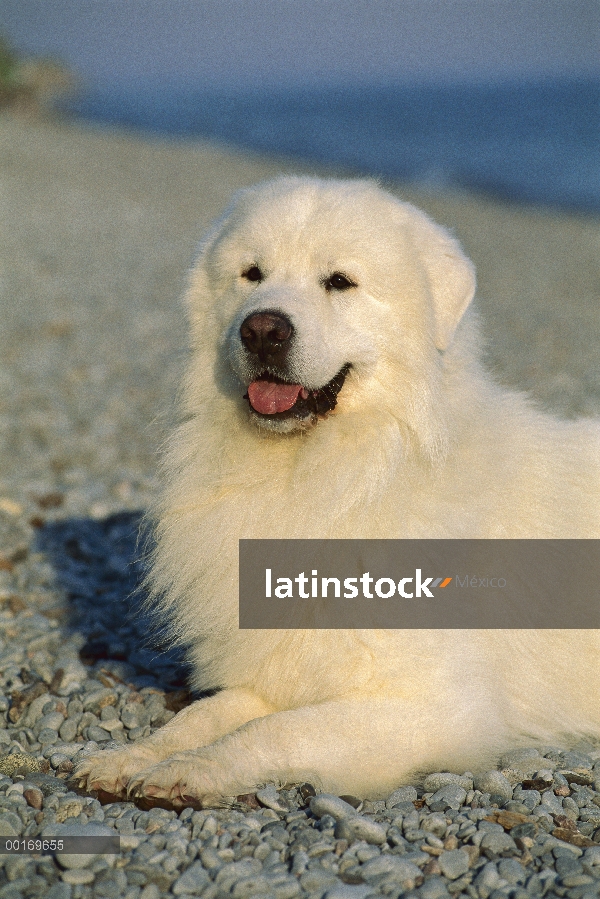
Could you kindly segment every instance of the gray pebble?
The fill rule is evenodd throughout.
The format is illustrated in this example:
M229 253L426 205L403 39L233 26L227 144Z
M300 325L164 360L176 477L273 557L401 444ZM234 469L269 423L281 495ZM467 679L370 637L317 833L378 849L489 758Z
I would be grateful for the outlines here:
M501 880L499 872L495 864L489 861L481 870L475 879L474 883L478 890L481 899L488 899L488 897L499 885Z
M53 794L60 794L68 791L68 786L64 781L50 775L39 773L27 774L27 781L40 789L44 796L47 797Z
M367 884L348 884L339 882L325 892L324 899L366 899L366 897L375 896L373 888ZM437 899L437 897L432 897L432 899Z
M520 862L513 858L507 858L501 860L498 864L498 870L501 878L502 878L511 884L523 883L527 878L528 874L526 870Z
M192 864L175 882L170 890L177 896L184 894L195 895L200 894L210 881L209 875L203 866L201 860Z
M93 740L99 743L110 739L111 735L109 731L99 726L93 725L87 728L87 736L89 740Z
M487 850L498 855L504 851L509 850L516 850L516 845L513 839L508 833L500 832L487 832L484 836L480 845L483 850Z
M581 768L591 770L594 763L591 757L585 753L583 753L576 751L561 752L560 764L563 769L577 769Z
M336 826L335 833L336 838L341 839L345 839L351 842L355 840L363 840L370 844L380 845L386 842L387 828L368 817L356 815L356 816L341 819Z
M501 772L495 770L491 770L479 775L476 775L474 779L474 787L484 793L488 793L494 795L500 796L506 801L512 798L513 793L513 789L510 783L507 779Z
M309 869L301 875L299 881L302 888L309 893L315 893L321 895L337 881L334 873L321 869Z
M60 727L59 732L61 739L68 743L74 740L77 734L77 721L72 719L67 718Z
M160 899L160 891L158 887L155 883L151 883L145 886L139 896L139 899Z
M0 809L0 837L14 837L20 834L23 828L23 823L17 814L7 809Z
M85 868L73 869L65 869L61 875L63 882L73 885L82 885L92 883L95 879L95 875L93 871Z
M433 876L428 878L422 886L418 889L418 894L421 899L449 899L450 895L446 883L441 877Z
M336 821L356 815L356 811L353 806L333 794L321 793L314 797L310 801L310 808L312 812L316 817L320 818L327 814L332 816Z
M63 882L58 882L53 884L45 894L44 899L71 899L72 892L70 884Z
M473 789L473 776L470 774L461 775L443 772L433 773L427 776L423 784L423 789L427 792L435 793L443 787L450 784L457 784L466 791Z
M469 867L469 858L466 852L461 849L452 850L443 852L438 859L439 864L443 874L450 879L454 880L466 873Z
M59 739L58 731L54 729L44 727L38 732L37 736L40 743L44 745L51 744L55 744Z
M521 748L517 749L511 750L502 755L500 762L500 767L505 768L512 768L515 764L532 759L537 759L541 767L542 761L539 751L534 748Z
M584 858L586 863L592 866L600 865L600 846L593 846L595 847L590 847L585 850Z
M425 832L433 834L439 837L444 835L448 826L445 815L438 813L434 813L425 817L421 824L421 829ZM473 830L476 830L475 825L473 825Z
M552 814L563 814L563 808L561 797L556 796L553 791L549 790L543 793L541 797L542 802L546 807L550 809Z
M289 812L289 807L281 798L273 784L269 784L261 789L256 791L256 796L259 802L264 806L278 812Z
M47 728L58 731L64 721L64 716L61 712L53 711L44 715L36 721L35 725L34 732L39 733L43 728Z
M434 811L442 811L448 808L458 810L463 804L466 797L466 790L462 787L455 783L450 783L435 792L427 802L427 805Z
M421 875L421 870L416 864L399 856L383 854L375 857L365 862L360 869L362 875L365 880L375 879L383 875L388 875L399 882L403 882L409 880L413 880Z
M393 792L386 801L386 808L392 808L402 802L411 803L418 798L417 790L411 786L406 786L398 789Z

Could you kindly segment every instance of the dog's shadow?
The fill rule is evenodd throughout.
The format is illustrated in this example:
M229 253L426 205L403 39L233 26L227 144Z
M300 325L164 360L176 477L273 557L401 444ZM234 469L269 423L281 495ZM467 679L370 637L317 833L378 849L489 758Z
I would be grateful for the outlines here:
M45 524L37 532L34 549L45 554L54 569L56 586L66 597L62 623L66 638L76 633L81 635L79 654L81 661L92 669L104 669L118 678L139 688L153 686L166 691L182 690L187 686L189 669L185 661L183 649L169 647L157 623L143 607L145 562L151 536L142 514L135 512L121 512L99 520L88 518L74 518Z

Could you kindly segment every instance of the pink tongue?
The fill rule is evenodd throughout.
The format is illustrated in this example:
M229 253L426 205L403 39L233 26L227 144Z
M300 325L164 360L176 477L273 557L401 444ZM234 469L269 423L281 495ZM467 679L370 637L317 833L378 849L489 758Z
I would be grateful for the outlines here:
M289 410L294 405L301 390L301 385L273 383L267 380L258 380L250 384L248 388L248 397L254 410L262 414L272 414Z

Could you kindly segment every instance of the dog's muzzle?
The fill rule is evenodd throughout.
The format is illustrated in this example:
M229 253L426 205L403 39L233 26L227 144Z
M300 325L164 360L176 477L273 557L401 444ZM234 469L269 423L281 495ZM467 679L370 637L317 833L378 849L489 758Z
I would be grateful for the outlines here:
M325 415L334 409L337 403L337 399L351 366L348 362L328 383L317 389L308 389L299 384L292 384L267 371L263 372L259 377L250 384L244 398L248 400L252 411L265 419L278 420L289 418L304 420Z

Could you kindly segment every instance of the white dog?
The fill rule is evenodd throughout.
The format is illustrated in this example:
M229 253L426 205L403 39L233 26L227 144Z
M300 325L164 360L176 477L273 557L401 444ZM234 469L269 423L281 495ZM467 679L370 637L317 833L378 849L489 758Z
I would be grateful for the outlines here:
M456 241L419 211L367 181L334 181L291 177L243 190L205 239L187 291L194 344L183 396L184 422L175 433L167 458L152 578L161 616L171 618L173 635L188 644L196 688L219 687L217 694L193 703L155 734L127 748L93 754L77 770L82 786L205 806L254 789L260 784L311 781L318 789L374 797L385 795L420 771L480 769L491 764L502 750L533 740L553 742L600 731L600 704L593 688L599 674L600 638L596 631L239 630L238 625L238 544L239 538L600 537L600 429L594 421L563 422L536 411L524 396L497 387L481 367L477 324L468 308L475 292L475 272Z

